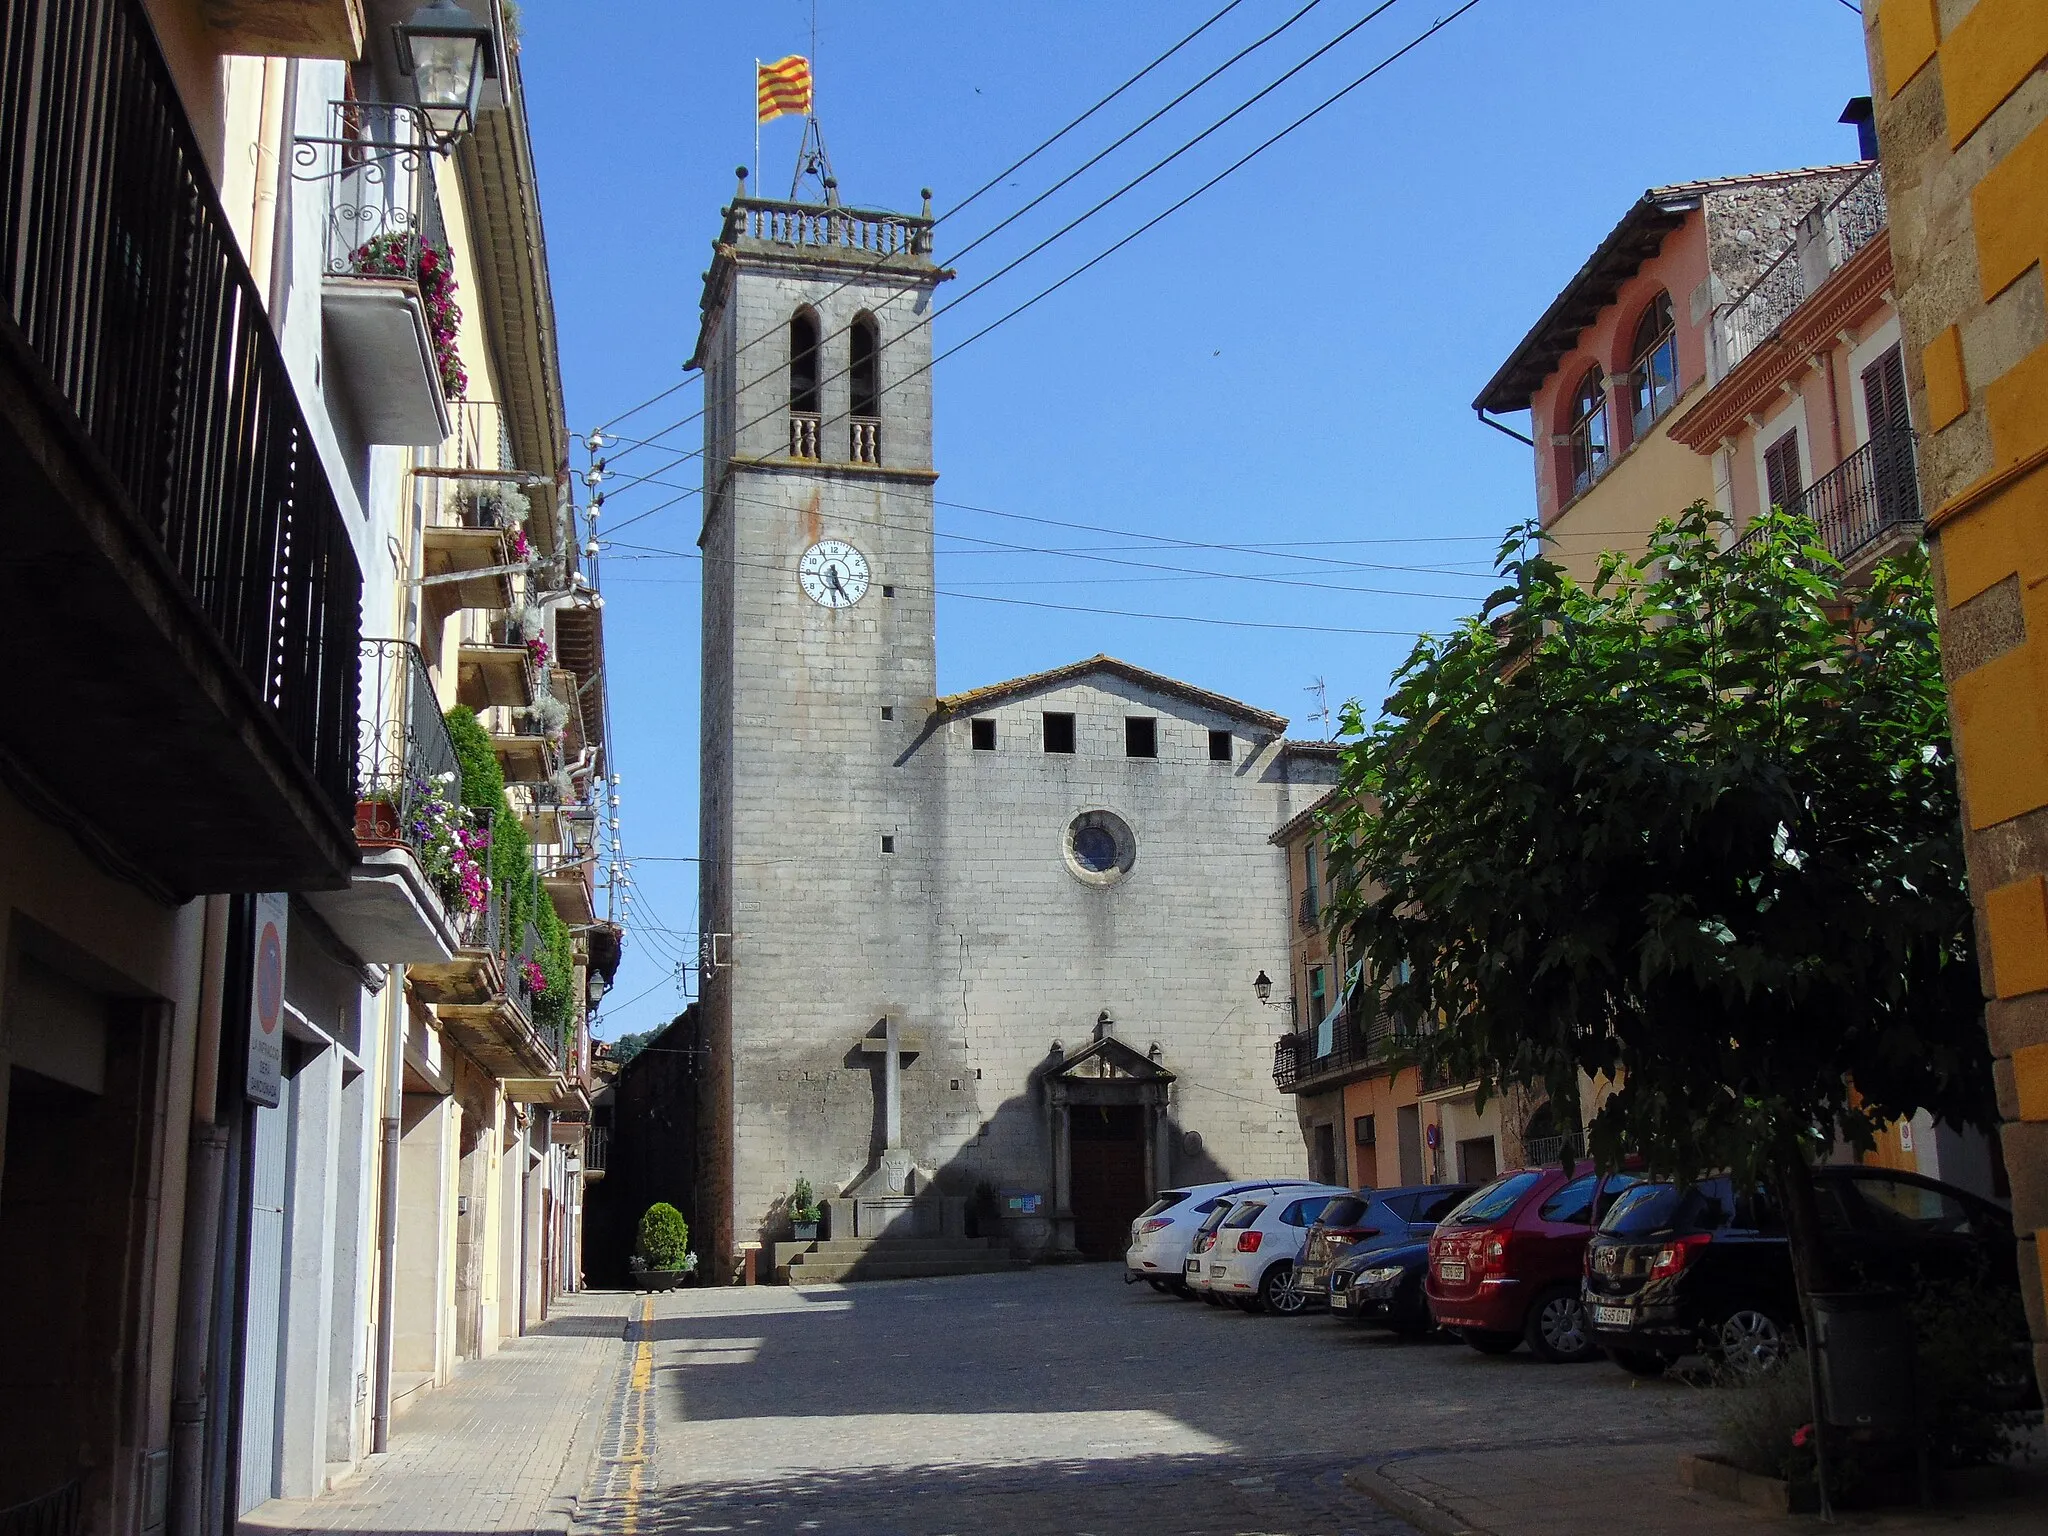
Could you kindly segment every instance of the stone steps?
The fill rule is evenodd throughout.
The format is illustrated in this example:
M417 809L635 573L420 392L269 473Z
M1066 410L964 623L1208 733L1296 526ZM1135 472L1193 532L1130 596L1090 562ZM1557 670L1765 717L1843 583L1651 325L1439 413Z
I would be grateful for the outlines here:
M841 1282L874 1279L901 1279L1009 1271L1024 1267L1002 1250L992 1249L983 1238L884 1238L827 1241L793 1258L786 1268L790 1283Z

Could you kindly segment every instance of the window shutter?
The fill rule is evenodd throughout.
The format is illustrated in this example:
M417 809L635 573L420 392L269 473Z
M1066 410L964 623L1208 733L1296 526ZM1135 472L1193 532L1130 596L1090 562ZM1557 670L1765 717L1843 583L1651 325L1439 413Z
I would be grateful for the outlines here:
M1797 501L1803 489L1798 450L1798 435L1796 427L1770 445L1765 452L1764 461L1769 504L1774 508L1789 509Z
M1888 428L1906 429L1911 426L1901 352L1895 345L1875 362L1864 369L1861 376L1870 433L1874 437Z

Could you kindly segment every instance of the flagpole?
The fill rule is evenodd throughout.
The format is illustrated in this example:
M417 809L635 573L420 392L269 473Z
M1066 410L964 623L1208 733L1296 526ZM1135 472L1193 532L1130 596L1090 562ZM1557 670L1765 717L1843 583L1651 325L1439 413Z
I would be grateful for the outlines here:
M754 130L754 150L752 166L755 181L758 186L760 147L760 113L758 97L760 88L760 61L757 56L755 60L756 72L756 91L757 95Z

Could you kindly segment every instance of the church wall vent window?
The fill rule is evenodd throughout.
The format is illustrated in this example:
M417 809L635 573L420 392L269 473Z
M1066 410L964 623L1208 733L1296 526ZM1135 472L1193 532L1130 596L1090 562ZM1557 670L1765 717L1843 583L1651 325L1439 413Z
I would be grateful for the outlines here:
M819 327L816 315L808 310L800 310L791 320L789 328L790 361L789 366L789 457L803 459L819 459L820 399L819 359Z
M996 722L994 718L978 718L970 721L972 749L976 751L992 752L996 750L997 741Z
M894 711L893 706L883 705L880 709L881 718L885 721L892 721L894 718Z
M1075 715L1069 712L1045 712L1043 716L1044 728L1044 751L1049 754L1073 754L1076 750Z
M1152 717L1127 717L1125 723L1125 755L1129 758L1153 759L1158 756L1157 720Z
M891 835L882 835L880 839L882 853L892 855L895 851L895 838Z
M1231 731L1211 729L1208 733L1209 757L1210 761L1227 763L1233 760L1233 737Z

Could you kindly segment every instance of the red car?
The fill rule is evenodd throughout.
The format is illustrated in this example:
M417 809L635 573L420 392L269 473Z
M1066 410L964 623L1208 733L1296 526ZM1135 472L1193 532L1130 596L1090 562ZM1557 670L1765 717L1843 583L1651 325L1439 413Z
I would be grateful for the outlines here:
M1598 1220L1617 1195L1640 1180L1638 1173L1584 1173L1568 1180L1560 1167L1514 1171L1485 1186L1442 1219L1431 1238L1425 1290L1431 1313L1440 1326L1458 1332L1471 1347L1486 1353L1508 1354L1525 1342L1542 1358L1555 1362L1588 1361L1599 1354L1582 1310L1581 1285L1584 1255Z

